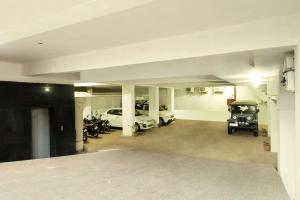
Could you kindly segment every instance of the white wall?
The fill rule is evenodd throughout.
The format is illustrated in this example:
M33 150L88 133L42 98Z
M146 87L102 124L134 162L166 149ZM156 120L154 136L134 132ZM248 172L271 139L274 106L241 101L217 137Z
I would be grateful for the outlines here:
M168 106L168 92L167 88L160 88L159 91L159 104L160 106L165 105L163 106Z
M207 94L200 94L195 92L194 94L187 94L185 89L175 89L175 114L176 118L181 119L199 120L210 121L226 121L228 116L227 98L232 95L234 90L233 86L227 86L223 94L213 94L212 90L211 88Z
M93 113L96 111L100 114L110 108L117 108L121 107L122 98L121 95L111 95L113 96L107 95L108 96L102 95L104 96L99 96L91 97L91 109Z
M296 152L295 144L296 146L295 139L295 97L294 93L287 92L281 89L279 95L279 100L278 104L279 108L279 132L280 130L279 140L280 144L278 158L278 164L279 172L281 176L288 193L293 200L295 197L295 181L296 167L295 150Z
M100 96L82 97L76 97L76 100L82 102L83 102L83 112L82 114L84 119L88 114L90 119L93 113L94 114L97 112L99 114L110 108L117 108L121 107L121 95L98 95Z
M201 94L197 93L193 94L187 94L185 89L175 90L175 116L179 119L201 120L208 121L218 121L225 122L229 116L227 104L227 100L229 97L233 97L234 90L233 86L226 86L223 94L213 94L212 90L211 88L207 94ZM261 103L261 99L256 95L255 90L247 86L236 86L237 96L237 100L253 100L259 103L260 112L258 116L259 118L259 124L264 125L268 125L267 114L267 104Z
M296 154L295 152L296 161L296 165L295 167L296 171L294 176L296 177L296 181L295 189L296 187L295 196L296 198L294 199L299 200L300 198L300 122L299 124L300 118L300 39L298 45L295 49L295 67L296 65L295 77L296 81L295 82L295 108L295 129L296 135L295 142Z

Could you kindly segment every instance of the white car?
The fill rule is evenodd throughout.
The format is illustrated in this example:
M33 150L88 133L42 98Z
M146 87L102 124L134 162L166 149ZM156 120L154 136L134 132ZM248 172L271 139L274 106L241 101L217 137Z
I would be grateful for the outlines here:
M123 124L122 121L122 108L111 108L106 111L101 115L101 119L109 121L112 127L115 127L122 128ZM155 127L155 121L149 117L141 114L140 112L136 111L135 114L135 128L134 126L135 131L151 129L151 128Z
M173 113L169 111L167 111L164 107L160 106L159 109L159 121L161 125L164 125L169 124L176 120ZM148 115L149 111L149 106L148 101L147 101L140 103L136 103L136 109L141 113L145 115Z

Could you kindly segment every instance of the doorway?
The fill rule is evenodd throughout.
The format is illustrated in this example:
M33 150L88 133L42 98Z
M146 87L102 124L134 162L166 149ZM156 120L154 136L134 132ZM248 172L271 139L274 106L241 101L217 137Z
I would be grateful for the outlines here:
M37 108L31 110L32 131L32 158L35 159L46 158L50 157L50 124L49 109L47 108Z

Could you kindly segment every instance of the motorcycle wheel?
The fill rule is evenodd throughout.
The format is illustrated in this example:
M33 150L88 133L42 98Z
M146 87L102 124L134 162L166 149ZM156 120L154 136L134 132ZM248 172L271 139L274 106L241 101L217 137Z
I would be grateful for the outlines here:
M85 143L88 139L87 134L83 134L83 140Z
M95 138L98 137L99 133L97 132L96 131L93 135Z

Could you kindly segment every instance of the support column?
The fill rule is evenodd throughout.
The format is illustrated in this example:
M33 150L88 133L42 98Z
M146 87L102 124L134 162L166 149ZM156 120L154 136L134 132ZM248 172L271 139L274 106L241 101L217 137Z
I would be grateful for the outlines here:
M149 117L150 117L156 121L156 124L160 123L159 122L159 88L157 87L149 87Z
M123 131L123 135L126 136L133 136L134 132L135 118L135 86L131 84L123 84L122 87L122 115Z
M76 152L80 152L83 151L83 114L84 102L83 98L76 98L75 101L75 121L76 139Z
M267 86L268 106L268 133L271 139L271 151L274 152L278 153L279 151L279 118L278 120L279 116L278 110L277 101L274 97L278 97L279 85L279 76L276 76L276 77L269 80Z
M173 113L174 113L175 107L175 89L173 88L168 88L167 91L168 105L167 103L168 111L169 111Z
M296 153L295 151L296 161L296 168L295 166L296 172L296 184L295 186L296 190L295 192L296 200L300 200L300 43L299 43L295 50L295 123L295 147Z

